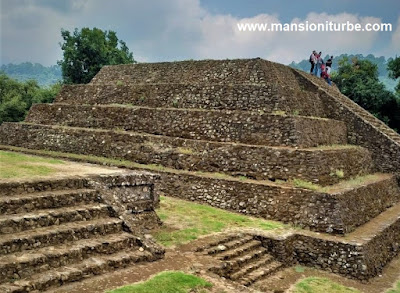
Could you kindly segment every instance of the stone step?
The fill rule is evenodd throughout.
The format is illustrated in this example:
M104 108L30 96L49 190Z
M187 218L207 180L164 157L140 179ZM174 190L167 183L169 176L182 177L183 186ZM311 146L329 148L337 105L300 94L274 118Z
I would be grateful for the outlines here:
M267 266L259 267L243 277L239 282L243 285L245 286L249 286L255 282L272 274L276 272L280 269L283 268L283 264L279 262L275 261L268 263Z
M234 248L236 248L253 240L253 236L249 235L244 235L244 236L238 239L233 239L227 242L222 243L217 246L214 246L209 248L205 250L205 253L211 255L219 254Z
M79 206L68 207L64 207L56 209L38 210L26 214L6 215L0 216L0 235L5 234L16 233L33 229L47 227L55 225L56 226L71 222L82 221L87 221L110 216L110 207L107 205L97 203L95 204L87 204Z
M98 191L87 189L80 189L78 190L70 190L48 191L4 197L0 197L0 214L3 215L23 213L29 213L35 210L42 209L58 208L82 204L87 204L101 201Z
M260 257L260 258L256 259L251 262L247 263L243 266L234 272L230 275L230 279L235 280L244 279L248 276L254 271L260 268L270 267L269 266L270 264L274 262L278 263L279 262L273 260L275 259L270 255L269 254L265 254Z
M277 84L271 85L240 84L236 82L232 84L195 84L188 82L180 83L156 84L127 84L119 86L108 84L64 85L55 99L54 103L98 105L115 104L120 104L149 107L199 109L262 111L269 113L277 111L289 114L296 114L304 116L326 117L325 109L317 93L296 90L292 88L282 86Z
M61 244L70 241L81 239L87 239L99 236L118 232L123 230L123 221L116 218L102 218L94 220L68 223L56 227L52 226L42 228L38 228L32 231L27 231L11 234L6 234L1 237L0 242L0 255L19 252L26 250L38 249L38 248Z
M260 241L256 240L251 240L247 242L242 244L238 247L233 247L219 254L218 257L219 259L224 261L233 259L241 256L249 252L260 248L262 244L261 243Z
M343 122L332 120L289 115L265 114L258 112L190 109L131 107L112 105L102 106L59 104L35 104L31 108L25 122L29 123L49 125L60 125L74 127L110 129L125 129L123 130L191 139L225 142L236 142L257 145L310 147L322 145L347 144L347 128Z
M229 277L234 273L238 271L245 265L256 260L261 258L262 257L266 254L268 254L268 250L264 247L260 247L260 248L250 251L243 255L241 255L232 259L227 261L223 261L222 264L216 267L211 268L210 270L219 275L225 277Z
M197 247L195 250L197 252L202 252L206 250L215 246L216 247L217 246L243 237L244 234L238 233L239 234L234 234L232 233L227 235L225 234L214 236L213 236L211 241L208 240L208 237L206 243Z
M0 283L6 282L10 280L16 280L26 278L34 274L47 271L47 270L69 265L100 254L111 254L123 250L137 246L137 238L131 234L124 233L113 234L105 235L99 239L84 239L61 245L46 247L29 251L24 251L17 253L5 255L0 257Z
M301 149L285 147L276 147L186 139L161 136L122 131L109 131L94 129L29 124L3 123L0 129L0 143L8 145L30 148L97 156L131 161L143 164L155 164L182 170L208 172L217 172L237 176L243 176L259 180L288 180L296 178L324 185L331 184L359 175L368 174L372 167L372 160L369 151L359 147L349 146L334 146L326 148L311 148ZM337 170L343 171L341 177L334 175Z
M74 190L83 189L87 187L87 180L83 178L75 177L77 178L69 177L70 178L52 179L37 179L24 182L4 182L0 183L0 198L3 196L9 196L42 192L51 192L63 190Z
M6 293L29 292L34 290L41 291L45 291L53 287L58 287L67 283L81 280L93 276L98 275L131 265L135 263L146 261L152 261L156 259L150 252L135 250L133 251L123 251L108 255L101 255L84 260L78 263L47 271L46 273L35 274L25 279L16 281L12 283L0 285L0 291Z

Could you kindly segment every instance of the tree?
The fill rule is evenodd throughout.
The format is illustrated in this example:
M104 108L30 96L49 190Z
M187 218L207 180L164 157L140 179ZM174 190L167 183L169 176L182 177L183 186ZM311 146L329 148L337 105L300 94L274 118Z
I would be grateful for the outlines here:
M396 79L400 77L400 57L397 57L394 59L389 60L387 68L389 73L389 77L393 79ZM400 95L400 80L395 89L396 89L397 93L399 93Z
M386 123L392 128L400 130L400 103L394 94L386 89L383 83L380 82L378 78L378 66L367 60L360 60L355 57L350 62L348 58L344 58L338 62L339 64L338 73L331 77L342 93L347 96L368 111Z
M61 86L60 84L56 84L48 88L40 88L36 81L32 80L21 82L10 78L4 74L0 74L0 124L5 121L10 122L22 121L24 119L27 112L33 103L48 103L52 102L54 98L60 90Z
M61 66L63 79L64 83L88 83L98 72L104 65L128 64L136 62L124 41L118 39L114 31L103 31L97 28L90 29L85 27L79 31L76 28L73 33L62 29L61 34L64 41L60 45L63 51L63 59L57 62Z

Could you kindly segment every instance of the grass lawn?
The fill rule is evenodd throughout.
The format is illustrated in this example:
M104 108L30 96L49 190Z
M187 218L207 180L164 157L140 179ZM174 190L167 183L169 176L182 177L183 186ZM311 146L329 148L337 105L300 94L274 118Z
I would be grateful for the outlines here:
M329 280L330 279L314 277L310 277L302 280L297 283L294 288L291 292L296 293L319 293L323 292L330 293L362 293L354 288L349 288Z
M60 160L52 159L45 158L35 157L13 152L0 151L0 179L20 178L25 177L43 176L50 175L57 170L51 166L64 163Z
M280 223L242 215L211 207L169 197L161 197L160 209L156 212L164 223L163 227L154 233L154 236L158 242L166 246L178 245L189 242L196 239L200 236L222 231L231 228L255 228L263 230L270 230L286 227Z
M387 291L386 293L400 293L400 280L395 286L395 287Z
M206 289L211 288L213 285L200 278L196 276L177 271L167 271L158 274L152 278L142 283L125 286L108 292L111 293L172 293L207 292Z

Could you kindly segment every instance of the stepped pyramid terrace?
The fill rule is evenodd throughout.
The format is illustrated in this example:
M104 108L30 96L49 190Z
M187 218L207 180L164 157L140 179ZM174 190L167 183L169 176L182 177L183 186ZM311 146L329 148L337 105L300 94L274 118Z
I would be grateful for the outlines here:
M400 242L400 135L322 80L283 65L258 59L188 61L108 66L102 68L88 85L64 85L53 104L37 104L32 107L23 123L3 123L0 127L0 149L10 150L95 163L106 163L130 169L117 174L97 175L21 183L0 183L0 242L0 292L17 292L42 291L121 268L162 261L164 249L145 234L162 223L155 212L162 195L202 204L248 216L277 221L296 227L287 233L278 234L244 230L240 233L222 233L199 242L193 253L214 261L206 270L246 288L256 286L286 268L297 264L322 270L365 282L381 274L387 264L399 254ZM24 219L29 214L29 225Z

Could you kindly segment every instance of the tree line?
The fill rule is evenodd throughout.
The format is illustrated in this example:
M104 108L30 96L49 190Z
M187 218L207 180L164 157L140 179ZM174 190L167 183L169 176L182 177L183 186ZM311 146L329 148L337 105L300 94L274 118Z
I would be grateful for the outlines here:
M356 57L350 59L345 57L338 61L338 70L332 75L332 79L342 93L347 96L362 107L383 121L396 131L400 131L400 80L395 88L395 92L389 91L382 82L378 79L378 66L367 59L361 60ZM387 68L388 76L394 80L400 78L400 57L390 60L387 64Z
M104 65L126 64L135 62L133 55L129 50L125 42L119 39L114 31L103 31L97 28L92 29L84 28L80 30L76 29L72 32L62 29L61 34L63 41L60 45L63 52L63 59L58 62L58 66L45 67L39 64L33 64L29 62L23 63L19 65L3 65L0 69L0 123L22 121L33 103L51 103L61 88L62 84L71 84L88 83ZM53 85L43 82L46 78L51 80ZM29 79L35 77L36 80Z

